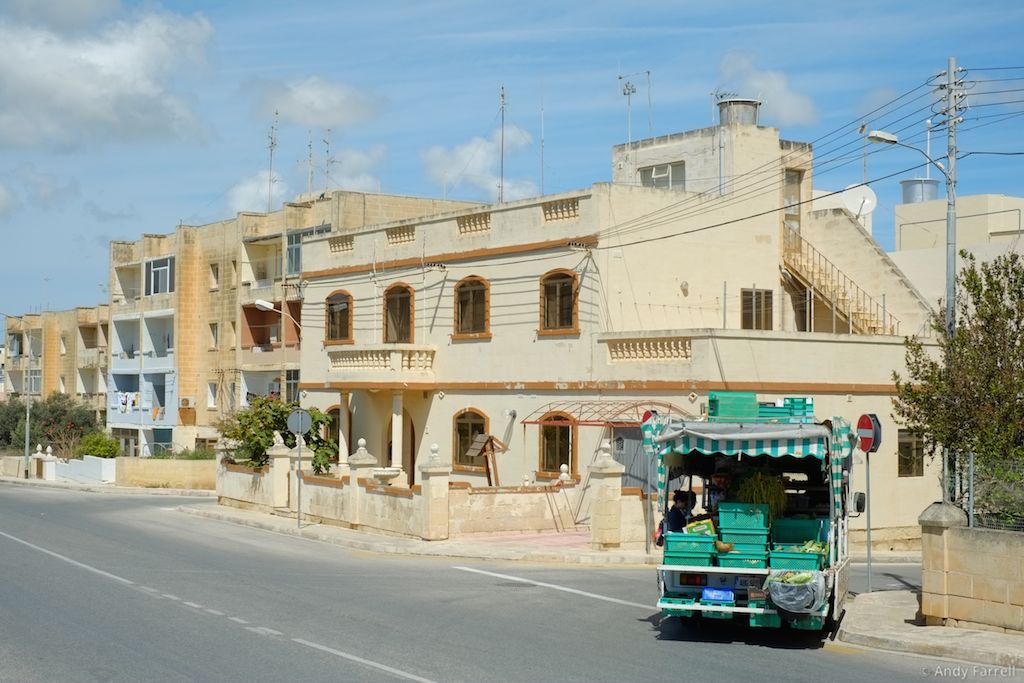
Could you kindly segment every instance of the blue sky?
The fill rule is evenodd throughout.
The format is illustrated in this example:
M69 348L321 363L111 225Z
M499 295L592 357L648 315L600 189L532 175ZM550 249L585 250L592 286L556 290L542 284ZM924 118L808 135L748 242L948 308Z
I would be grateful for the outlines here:
M314 190L330 187L485 201L495 197L498 172L499 87L506 90L505 196L509 198L568 190L610 180L610 147L626 140L627 118L620 74L635 84L631 132L634 139L711 125L711 92L719 88L765 99L762 124L776 126L787 139L813 141L840 130L816 146L819 158L834 161L815 173L816 188L839 189L863 178L855 122L874 108L923 84L955 56L975 87L960 135L961 152L1024 151L1024 116L1006 117L1024 110L1024 68L984 71L996 67L1024 67L1019 28L1024 25L1024 6L1004 1L903 3L711 2L357 2L54 0L5 0L0 6L0 36L6 48L0 68L0 224L3 237L0 312L12 314L93 304L106 300L107 242L223 219L241 209L264 210L267 204L268 136L275 110L279 111L273 205L307 191L309 139L313 141ZM960 195L991 192L1024 196L1024 157L974 155L959 161ZM892 210L899 197L898 177L873 186L879 197L874 233L884 248L892 247ZM869 155L868 177L881 177L921 162L910 150L888 149ZM902 139L923 144L925 110L902 121ZM926 106L936 95L924 87L880 125ZM932 144L935 157L946 153L941 133ZM541 187L541 108L544 122L543 188ZM852 143L841 160L836 142ZM980 95L984 88L1011 92Z

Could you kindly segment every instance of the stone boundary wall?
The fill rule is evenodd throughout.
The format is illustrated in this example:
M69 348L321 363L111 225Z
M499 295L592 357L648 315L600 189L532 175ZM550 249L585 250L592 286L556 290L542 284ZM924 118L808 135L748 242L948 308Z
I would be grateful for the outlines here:
M20 478L24 476L24 456L4 456L0 458L0 476L13 477Z
M935 503L921 515L922 539L922 586L921 613L929 624L1016 633L1024 631L1024 533L966 527L965 513L951 505Z
M216 488L217 467L215 460L185 460L121 457L116 459L116 486L124 486L212 490Z

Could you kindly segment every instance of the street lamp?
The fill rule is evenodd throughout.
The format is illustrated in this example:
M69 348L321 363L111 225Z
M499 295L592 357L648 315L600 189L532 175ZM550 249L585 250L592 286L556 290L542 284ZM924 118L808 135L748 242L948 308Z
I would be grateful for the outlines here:
M280 311L282 318L282 328L281 333L282 347L285 347L285 333L284 329L283 318L286 317L292 321L298 329L301 335L302 328L301 324L285 310L285 305L283 301ZM282 398L287 400L287 373L286 354L282 351L282 374L281 378ZM257 298L254 302L255 307L260 310L266 312L278 312L278 309L269 301Z
M947 205L946 266L946 295L945 310L947 335L951 339L955 330L955 308L954 304L956 272L956 192L955 156L951 155L948 161L950 167L948 171L944 166L923 150L900 142L895 134L875 129L868 134L867 139L873 143L893 145L913 150L923 156L942 173L946 180Z
M923 150L900 142L895 134L879 130L871 131L868 135L868 140L873 143L894 145L917 151L942 173L946 181L947 206L946 233L946 283L945 320L947 337L951 345L955 331L956 245L956 175L955 119L950 127L950 139L947 156L948 170ZM950 454L947 446L943 459L943 500L947 502L950 498ZM947 372L949 370L953 359L950 355L947 359ZM954 68L951 62L950 69L952 74Z
M25 370L23 374L23 385L26 402L24 452L24 466L25 478L28 479L30 474L30 436L31 414L31 395L28 384L29 383L31 352L31 343L23 341L22 348L28 347L29 352L27 356L29 360L26 364ZM0 313L5 319L16 317ZM28 338L28 333L25 329L25 337Z

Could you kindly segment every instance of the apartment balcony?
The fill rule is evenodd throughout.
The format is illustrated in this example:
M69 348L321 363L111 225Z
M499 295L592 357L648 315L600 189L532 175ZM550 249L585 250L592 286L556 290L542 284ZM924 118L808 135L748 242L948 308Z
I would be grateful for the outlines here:
M333 381L342 381L346 380L390 382L399 381L430 382L434 381L434 362L436 351L436 346L401 344L375 344L328 351L329 363L328 378Z
M290 289L294 291L294 287L286 287L280 277L277 278L243 281L238 291L238 305L252 305L258 299L274 302L283 301L286 297L286 290Z
M164 405L154 403L147 405L140 405L140 392L125 392L109 391L105 397L104 403L106 410L107 425L115 427L172 428L178 424L178 402L169 386Z
M106 402L107 396L105 393L93 392L79 392L77 395L78 400L94 410L101 411L106 410Z
M77 355L77 364L79 368L99 368L106 367L106 348L98 347L91 348L79 349Z
M289 363L298 366L300 353L298 346L281 347L277 342L272 344L257 344L250 347L241 349L239 359L239 364L242 369L255 371L272 370L279 372L283 364Z

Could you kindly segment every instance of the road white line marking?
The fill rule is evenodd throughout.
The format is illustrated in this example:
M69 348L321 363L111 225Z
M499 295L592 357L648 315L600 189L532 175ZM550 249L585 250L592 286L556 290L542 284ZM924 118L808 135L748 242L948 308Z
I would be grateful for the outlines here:
M248 624L249 622L243 619L236 617L228 617L229 620L239 624Z
M187 601L183 603L184 605L198 609L203 609L203 605L196 603Z
M292 638L293 642L358 663L377 669L408 680L417 681L421 683L435 683L435 681L376 662L309 641L297 638Z
M0 536L7 538L72 565L116 581L126 585L136 585L133 581L127 579L75 560L68 557L26 541L6 533L0 531Z
M283 635L282 632L266 627L246 627L246 630L256 633L260 635L269 636L275 635L278 636Z
M161 596L167 599L174 601L178 601L182 600L178 597L170 594L161 594Z
M142 585L138 586L139 590L140 590L151 593L156 593L160 592L156 589L151 587L145 586L140 586Z
M650 611L654 609L654 605L637 603L601 595L567 587L557 585L514 576L496 573L463 566L453 566L454 569L490 576L507 580L529 584L600 600L617 604L642 608Z
M217 616L224 616L224 612L223 612L216 610L207 608L205 611L210 614Z

